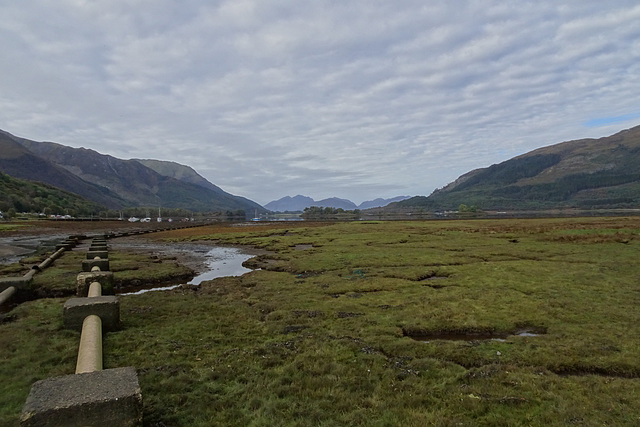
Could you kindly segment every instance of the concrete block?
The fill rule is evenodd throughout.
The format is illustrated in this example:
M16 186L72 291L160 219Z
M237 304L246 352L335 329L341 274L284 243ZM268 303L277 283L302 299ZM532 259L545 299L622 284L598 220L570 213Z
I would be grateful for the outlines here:
M98 297L76 298L71 298L65 302L63 310L63 320L65 328L81 331L84 319L90 315L96 315L100 317L102 321L102 326L105 331L114 331L120 329L120 307L118 298L115 296L102 296Z
M89 248L89 251L108 251L108 247L106 244L96 245L92 244Z
M106 251L89 250L86 255L86 259L93 259L96 257L107 259L108 257L108 251L104 250Z
M76 279L77 291L77 295L82 297L88 295L88 290L92 281L96 281L102 284L102 294L112 294L114 286L113 272L107 271L101 271L99 272L83 272L78 274Z
M90 272L94 266L99 267L101 271L109 271L109 259L107 258L105 259L101 258L99 259L82 260L82 270L85 272Z
M10 287L14 287L17 289L24 289L29 287L31 283L32 276L28 277L8 277L0 278L0 292L1 292Z
M78 427L82 426L109 427L121 426L132 427L142 426L142 395L135 367L125 367L59 377L42 380L33 384L21 414L21 427L50 427L57 426Z

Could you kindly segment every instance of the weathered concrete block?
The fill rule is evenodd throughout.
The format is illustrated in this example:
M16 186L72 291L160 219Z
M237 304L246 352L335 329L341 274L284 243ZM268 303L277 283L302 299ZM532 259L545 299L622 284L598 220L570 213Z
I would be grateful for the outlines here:
M77 291L77 295L81 297L87 296L91 282L98 281L102 286L102 294L112 294L114 285L113 272L107 271L101 271L99 272L83 272L78 274L76 279Z
M135 367L126 367L65 376L42 380L33 384L21 414L21 426L26 427L38 426L43 427L63 426L74 427L86 426L103 427L125 426L130 427L142 425L142 395Z
M98 297L76 298L71 298L64 303L63 316L64 327L68 329L78 330L82 330L82 325L85 318L90 315L96 315L100 317L102 321L102 326L105 331L111 331L118 330L120 326L120 310L119 301L116 296L102 296Z
M108 257L108 251L104 251L100 250L101 251L93 250L89 250L86 255L86 259L93 259L96 257L107 259Z
M108 251L108 247L105 243L104 245L90 245L89 250L90 251Z
M0 278L0 292L10 287L14 287L17 289L21 289L28 288L31 283L32 277L26 277L8 277Z
M82 271L88 272L92 270L92 268L96 266L100 268L101 271L109 271L109 259L107 258L105 259L101 258L99 259L82 260Z

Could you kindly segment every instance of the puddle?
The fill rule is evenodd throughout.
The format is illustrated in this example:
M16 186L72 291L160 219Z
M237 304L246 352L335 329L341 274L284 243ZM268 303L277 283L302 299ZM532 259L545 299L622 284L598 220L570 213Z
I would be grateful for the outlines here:
M450 333L446 332L425 334L425 333L407 331L403 330L403 335L417 341L428 343L435 340L458 341L506 341L508 338L516 336L523 337L536 337L544 334L533 329L522 329L511 333L494 333L490 332L466 333Z
M196 276L186 284L191 285L199 285L204 281L212 280L219 277L240 276L253 270L242 266L242 263L254 256L243 252L239 248L221 247L216 247L211 249L206 253L207 263L207 270ZM119 295L136 295L152 291L157 291L170 290L180 286L184 283L161 287L156 287L148 289L142 289L134 292L122 293Z

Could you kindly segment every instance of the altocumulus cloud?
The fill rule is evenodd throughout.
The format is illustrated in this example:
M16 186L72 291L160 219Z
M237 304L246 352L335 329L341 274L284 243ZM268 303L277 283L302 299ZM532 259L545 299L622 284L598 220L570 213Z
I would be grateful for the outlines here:
M20 2L0 0L0 60L4 66L0 87L1 128L22 137L93 149L122 158L155 158L188 164L223 189L264 203L285 195L306 194L317 199L336 195L357 201L403 194L427 194L470 169L487 166L542 146L583 137L600 137L637 124L640 108L640 7L636 1L517 1L481 0L439 1L405 0L397 2L297 0L155 1L116 0L105 2L73 0Z

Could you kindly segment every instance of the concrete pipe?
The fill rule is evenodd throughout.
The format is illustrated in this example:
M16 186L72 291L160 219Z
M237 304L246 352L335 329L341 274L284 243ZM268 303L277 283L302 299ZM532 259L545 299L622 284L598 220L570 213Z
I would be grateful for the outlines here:
M76 368L76 374L98 371L102 370L103 365L102 344L102 322L100 317L96 315L89 315L84 319L82 328Z
M16 290L15 286L11 286L6 289L0 293L0 304L2 304L11 299L11 297L15 294Z
M88 293L88 297L97 297L102 296L102 286L100 282L94 281L95 282L91 282L89 288Z

